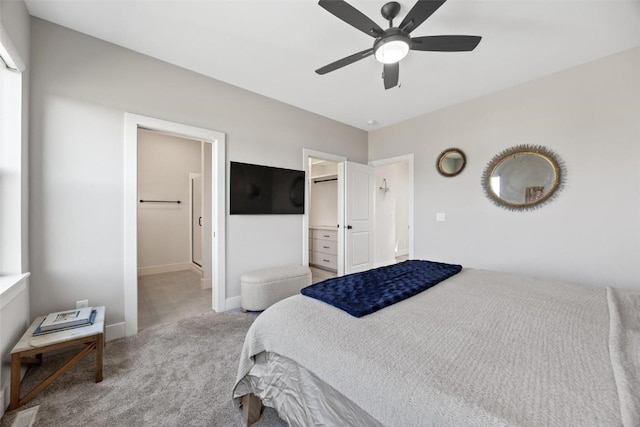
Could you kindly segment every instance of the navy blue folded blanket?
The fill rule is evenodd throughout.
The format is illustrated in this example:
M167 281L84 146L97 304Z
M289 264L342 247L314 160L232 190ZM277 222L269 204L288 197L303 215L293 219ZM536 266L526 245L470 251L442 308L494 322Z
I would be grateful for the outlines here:
M361 317L411 297L462 271L462 266L421 260L409 260L401 263L335 278L329 279L302 289L302 294L319 300L339 308L356 317Z

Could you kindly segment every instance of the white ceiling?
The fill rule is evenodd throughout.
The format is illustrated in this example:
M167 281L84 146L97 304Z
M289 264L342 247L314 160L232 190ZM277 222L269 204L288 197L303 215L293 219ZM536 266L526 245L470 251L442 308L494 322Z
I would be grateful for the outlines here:
M400 65L400 87L384 90L381 77L382 67L372 56L323 76L317 75L314 70L334 61L372 46L373 39L333 16L312 0L175 0L171 1L145 0L25 0L32 15L301 108L367 130L379 128L640 45L640 0L449 0L415 31L412 36L451 34L481 35L483 39L473 52L453 53L411 51ZM387 25L379 12L385 0L350 0L351 4L386 29ZM397 25L416 1L403 0ZM366 124L370 119L377 122L373 126Z

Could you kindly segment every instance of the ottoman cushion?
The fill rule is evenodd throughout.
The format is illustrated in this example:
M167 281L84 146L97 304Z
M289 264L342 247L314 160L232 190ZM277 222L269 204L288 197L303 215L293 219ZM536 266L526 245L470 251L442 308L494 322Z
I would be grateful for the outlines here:
M311 284L311 274L308 267L299 265L262 269L241 274L241 304L243 309L251 311L261 311L273 304L285 298L299 293L302 288Z

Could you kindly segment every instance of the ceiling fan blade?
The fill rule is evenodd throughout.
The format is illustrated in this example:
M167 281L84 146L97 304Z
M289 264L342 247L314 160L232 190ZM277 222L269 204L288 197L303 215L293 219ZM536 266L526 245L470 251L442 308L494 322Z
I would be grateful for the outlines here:
M399 28L403 30L407 33L410 33L414 30L435 12L446 0L418 0L417 2L403 20L399 26Z
M456 35L443 35L441 36L428 36L412 38L411 41L411 50L426 51L454 52L465 51L472 51L479 43L482 37L478 36Z
M346 2L341 0L320 0L319 5L335 16L354 27L374 38L384 34L382 28L361 12Z
M399 78L399 62L389 64L384 64L383 74L384 84L385 89L389 89L397 86Z
M368 49L341 59L316 70L316 73L322 75L340 68L365 58L373 54L373 48Z

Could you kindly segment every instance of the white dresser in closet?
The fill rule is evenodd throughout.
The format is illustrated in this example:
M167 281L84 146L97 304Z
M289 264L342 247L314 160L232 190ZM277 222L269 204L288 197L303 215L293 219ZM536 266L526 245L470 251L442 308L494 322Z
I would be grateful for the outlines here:
M337 271L337 231L336 227L310 227L310 259L310 264L317 267L332 271Z

